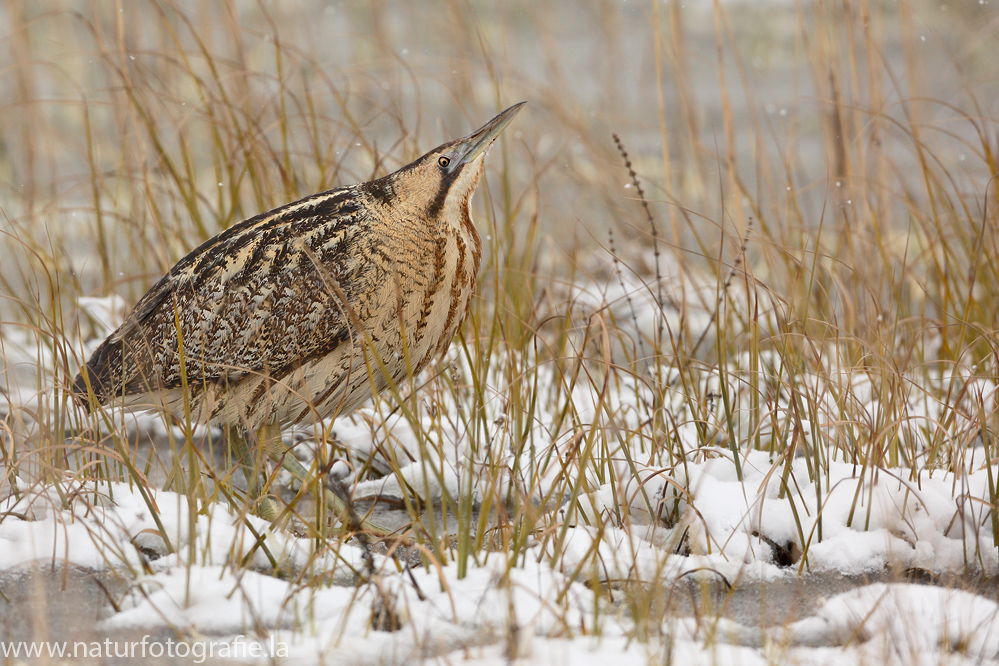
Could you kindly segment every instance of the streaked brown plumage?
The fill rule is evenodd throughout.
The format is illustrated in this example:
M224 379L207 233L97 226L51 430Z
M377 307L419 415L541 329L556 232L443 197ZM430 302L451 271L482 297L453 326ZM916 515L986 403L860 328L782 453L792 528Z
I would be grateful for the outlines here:
M74 393L89 410L95 403L142 407L162 406L183 415L186 396L195 420L234 426L249 432L270 423L290 423L347 414L389 384L416 373L444 353L468 310L479 264L480 240L470 218L469 202L482 173L484 152L524 104L509 108L469 137L446 143L389 176L373 181L320 193L241 222L201 245L178 263L144 295L120 327L98 347L74 382Z

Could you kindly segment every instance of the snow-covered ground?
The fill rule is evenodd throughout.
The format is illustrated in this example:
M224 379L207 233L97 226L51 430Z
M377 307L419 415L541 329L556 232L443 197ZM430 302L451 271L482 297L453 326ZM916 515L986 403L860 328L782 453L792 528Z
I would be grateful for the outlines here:
M744 625L712 616L655 618L656 633L639 641L629 614L605 607L589 576L607 579L641 578L666 587L683 574L712 577L721 572L732 580L795 576L746 551L744 557L672 555L630 531L609 529L599 542L601 566L579 577L574 570L596 536L591 528L574 528L566 554L556 563L540 543L529 547L514 560L504 551L484 555L460 578L456 563L410 568L376 555L376 574L359 584L351 572L362 569L361 550L353 544L341 544L314 558L314 541L271 531L259 519L235 516L217 505L198 518L194 549L198 564L188 563L187 499L170 492L153 492L152 499L175 551L168 555L143 497L123 483L101 488L70 482L4 502L0 533L0 565L5 569L36 558L75 562L94 569L129 564L138 572L140 558L149 566L113 613L109 610L99 630L170 628L191 639L214 644L217 655L235 641L251 640L290 663L408 664L427 656L429 663L507 664L512 653L522 664L661 663L669 654L676 663L925 664L994 663L999 657L999 605L967 591L911 584L871 584L826 600L816 615L786 626ZM941 531L928 529L927 538L912 547L884 527L865 533L829 520L832 546L813 562L813 568L877 571L896 555L906 561L944 541ZM704 488L718 494L705 508L704 523L719 524L734 513L722 507L725 502L745 506L743 494L717 474L725 465L703 465ZM232 565L252 550L257 540L251 527L264 534L273 554L284 562L283 576L273 575L260 551L245 567ZM374 629L373 615L390 605L397 631ZM323 574L331 578L321 586L304 582Z
M901 583L867 585L826 600L814 615L786 625L763 618L751 627L706 611L637 617L602 592L631 583L665 590L680 580L777 583L811 572L854 576L906 571L996 577L999 559L994 529L996 472L980 439L947 465L889 465L843 452L841 427L781 416L761 430L763 450L742 446L736 459L724 440L725 417L718 400L699 425L678 387L664 393L676 422L670 446L651 446L645 432L653 396L637 372L558 388L559 368L497 353L488 365L481 420L471 421L460 405L473 403L466 359L455 352L448 362L453 388L431 387L416 416L405 417L382 401L325 427L353 461L389 458L398 462L398 472L357 482L357 497L412 498L439 505L467 496L475 507L492 497L516 497L534 507L539 517L526 543L473 552L463 573L456 547L417 562L376 553L370 571L358 542L319 541L279 530L219 503L198 506L193 521L187 496L132 484L83 482L72 473L53 485L21 478L0 500L0 570L37 560L69 562L94 570L113 568L135 577L135 584L101 622L100 631L167 628L219 648L247 639L290 663L467 663L473 664L702 663L884 663L888 664L999 663L999 606L971 591ZM537 400L529 425L530 437L518 439L510 404L510 363L529 368ZM928 385L910 395L908 421L942 424L943 404ZM848 380L853 396L868 396L857 409L874 415L878 404L868 378L857 372ZM995 400L994 382L967 376L964 394ZM905 426L897 434L920 451L934 432ZM162 420L146 415L134 422L162 437ZM736 410L732 431L747 438L744 410ZM790 427L797 445L768 450ZM492 425L488 440L469 432L469 422ZM114 313L113 303L87 302L95 313ZM952 416L945 427L964 433L969 422ZM556 409L571 403L574 418L560 421ZM721 433L704 442L704 426ZM730 380L743 370L733 363ZM287 433L289 441L311 434Z

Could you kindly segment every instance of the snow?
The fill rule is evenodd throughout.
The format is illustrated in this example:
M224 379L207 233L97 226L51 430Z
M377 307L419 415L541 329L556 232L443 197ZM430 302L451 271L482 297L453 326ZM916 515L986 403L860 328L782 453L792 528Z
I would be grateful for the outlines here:
M842 644L856 641L865 644L868 654L895 654L900 663L937 663L939 651L958 653L975 662L999 659L999 607L996 603L965 591L928 586L878 583L830 598L816 616L773 631L778 639L804 645Z
M945 654L974 663L999 658L999 606L966 591L905 584L871 584L827 600L814 617L764 631L717 619L711 632L696 618L663 618L660 638L647 642L635 641L628 617L599 611L596 593L584 583L645 580L665 587L684 576L773 581L792 575L770 561L768 545L750 535L754 528L797 540L791 517L774 509L789 500L745 493L762 478L761 465L745 465L756 474L740 485L724 457L689 466L697 519L679 523L671 532L701 524L700 553L682 556L669 549L664 527L572 526L558 555L540 539L514 560L498 551L473 562L462 579L455 562L400 572L400 566L376 556L376 576L364 582L352 573L362 569L359 547L340 543L335 552L315 556L315 541L272 530L258 518L235 515L216 504L197 520L196 563L188 562L187 502L182 496L161 490L150 495L168 539L161 539L142 493L124 484L93 486L68 479L52 488L22 488L21 499L7 498L0 507L0 569L39 559L57 559L96 569L111 566L140 570L140 547L162 556L146 563L152 572L138 575L119 612L103 619L103 629L169 627L182 633L193 631L221 644L243 635L287 646L289 660L307 662L405 663L427 653L472 664L505 663L512 650L520 663L590 663L627 656L641 664L668 649L677 663L768 663L760 644L784 651L781 663L862 663L879 655L894 655L886 663L937 663ZM889 563L941 571L961 568L956 554L964 542L943 533L956 509L939 494L953 481L945 475L926 481L907 533L897 537L885 506L897 506L908 485L883 476L873 497L872 529L844 524L852 493L846 464L832 470L842 478L825 502L824 540L810 546L809 567L812 571L879 571ZM250 527L259 532L286 569L331 574L338 584L314 586L269 573L268 561L258 550L247 568L236 565L256 543ZM372 629L372 614L387 599L403 628L395 632ZM988 567L995 567L995 549L981 548Z
M69 478L62 483L40 488L19 482L20 492L0 501L0 515L6 516L0 523L0 570L11 569L35 560L49 560L73 564L91 569L150 566L158 571L185 565L184 555L191 541L187 497L171 492L140 491L137 487L119 483L104 484L84 483ZM271 530L268 522L251 515L236 515L220 504L208 504L199 514L195 523L194 546L199 566L214 566L248 559L247 565L259 568L270 567L267 551L286 568L299 569L308 563L321 567L324 574L344 581L353 579L353 572L362 565L361 551L355 546L345 545L316 559L313 540L297 538L287 532ZM265 548L258 547L258 535L264 535Z

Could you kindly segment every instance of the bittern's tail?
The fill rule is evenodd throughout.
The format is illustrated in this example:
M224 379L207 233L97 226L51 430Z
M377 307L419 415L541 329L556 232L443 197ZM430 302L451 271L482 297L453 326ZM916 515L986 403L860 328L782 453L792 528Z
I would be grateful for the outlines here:
M82 370L74 379L72 387L72 395L76 402L88 413L90 412L90 403L88 389L83 374L87 370ZM96 398L96 390L95 395Z
M112 369L114 363L121 364L122 341L108 338L97 348L80 372L75 378L72 387L73 398L89 413L92 406L91 395L95 398L98 404L104 404L112 394Z

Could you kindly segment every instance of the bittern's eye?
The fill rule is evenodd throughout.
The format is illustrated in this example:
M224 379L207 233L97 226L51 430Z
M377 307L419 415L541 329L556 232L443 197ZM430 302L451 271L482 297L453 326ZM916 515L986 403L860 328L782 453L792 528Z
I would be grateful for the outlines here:
M438 163L440 167L444 168L448 167L450 163L450 159L446 156L442 156L438 159Z

